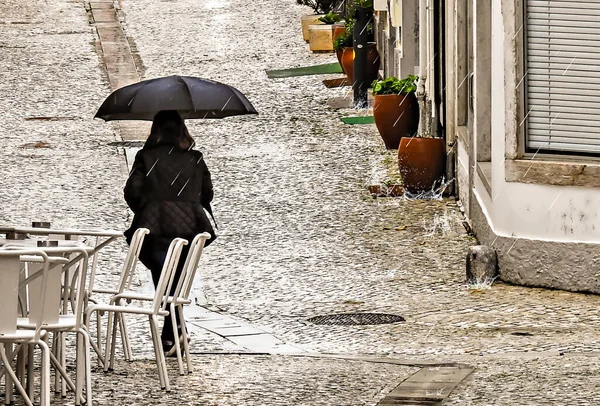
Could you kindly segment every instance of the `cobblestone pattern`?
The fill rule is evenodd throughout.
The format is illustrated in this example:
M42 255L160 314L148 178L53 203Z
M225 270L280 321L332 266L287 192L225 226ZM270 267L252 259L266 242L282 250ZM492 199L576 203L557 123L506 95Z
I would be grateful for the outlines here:
M222 235L207 252L201 283L208 302L236 316L249 320L286 341L310 350L328 353L382 354L436 359L493 353L559 351L597 351L599 297L496 284L492 290L471 290L465 284L465 258L467 247L476 243L461 227L462 217L453 201L412 201L401 199L370 199L365 186L387 156L373 126L344 126L338 119L340 114L324 107L327 98L344 95L349 89L323 89L320 76L269 80L263 71L333 61L332 55L310 55L300 36L291 34L305 10L290 4L285 12L262 12L282 3L266 0L250 3L239 1L196 3L188 0L169 4L168 10L159 2L143 1L123 2L127 34L135 38L148 78L169 73L184 73L214 78L234 85L249 96L261 114L257 117L208 122L190 122L190 128L204 152L215 179L216 196L215 205ZM405 324L356 327L312 326L305 319L324 314L373 310L406 316ZM521 369L515 377L525 383L521 390L534 391L536 371ZM176 23L187 28L181 32L167 31L152 22L160 16L166 28ZM559 377L563 372L559 363L549 365ZM492 361L485 367L494 372ZM520 392L507 392L508 398Z
M346 94L348 89L324 89L320 80L338 75L268 80L264 70L333 62L334 56L310 54L300 35L299 17L307 11L291 1L261 0L168 1L138 0L122 2L126 33L134 39L146 69L144 79L176 73L207 77L232 84L249 96L261 115L214 121L189 121L189 125L212 171L216 190L215 208L221 237L206 250L198 282L209 305L251 322L290 343L321 353L370 354L438 360L458 360L478 365L474 378L455 391L454 404L513 405L516 396L537 405L562 398L561 404L580 404L599 382L592 374L597 362L594 357L574 356L574 362L542 356L542 351L568 351L582 354L598 351L598 296L496 285L490 290L470 290L464 284L464 257L468 246L475 243L461 228L462 216L453 200L411 201L399 198L372 200L364 186L382 171L382 161L388 156L373 126L344 126L338 119L340 113L326 109L327 98ZM95 38L82 2L29 0L0 2L0 130L2 137L0 188L0 222L8 224L27 224L33 220L51 220L54 226L125 228L129 220L121 189L126 176L122 151L108 144L115 139L112 125L90 119L109 90L93 48ZM353 363L324 360L297 361L298 371L311 370L306 386L297 389L287 365L297 358L208 356L196 359L197 374L176 380L174 395L189 399L203 395L206 403L259 404L331 404L331 398L364 404L361 391L322 391L323 399L305 399L303 390L334 374L342 383L374 382L395 386L406 370L366 363L360 375L350 368ZM98 404L111 404L110 396L124 396L115 403L168 404L160 391L140 392L140 382L156 382L154 363L118 364L131 375L95 375ZM376 311L403 315L408 321L397 325L342 327L309 325L307 318L325 313ZM102 260L99 284L110 285L118 274L125 244L109 246ZM238 350L219 337L194 335L194 352ZM141 321L131 320L136 357L151 357L150 342ZM506 355L541 353L535 363ZM116 382L132 382L125 393L113 392ZM554 393L540 392L539 383L554 383ZM215 377L205 387L196 384L207 376ZM32 117L57 117L53 120L25 120Z
M121 152L108 143L116 141L111 126L91 118L109 90L102 72L94 46L95 38L82 3L62 0L54 2L5 0L0 5L0 113L2 118L0 129L2 150L0 166L0 223L30 226L32 221L51 221L53 227L103 228L124 229L128 215L122 196L125 167ZM115 256L122 258L124 243L120 242L107 247L99 265L106 274L116 273Z
M169 362L169 370L175 389L167 395L153 384L158 382L156 367L151 364L143 364L138 368L116 374L120 382L119 389L110 388L103 380L96 380L97 390L103 393L109 392L105 400L111 404L162 405L283 405L332 405L374 405L395 386L390 382L399 382L416 372L416 368L395 365L375 364L363 362L294 357L238 356L234 355L220 356L195 356L194 363L196 371L195 375L178 377L175 362ZM127 369L129 365L122 362L118 367ZM147 386L140 391L140 382L144 382Z
M534 354L525 357L521 355L501 358L497 357L472 363L477 367L474 373L469 377L449 396L444 404L449 406L466 405L519 405L526 406L549 405L594 405L598 403L597 373L599 367L598 354L583 355L574 354L546 356L538 356Z
M137 406L164 405L205 405L218 406L263 405L276 406L301 405L328 406L332 404L343 406L374 406L398 383L416 372L419 368L387 364L375 364L367 362L299 357L221 355L195 356L193 360L195 371L193 375L179 376L176 360L168 359L168 368L173 390L169 394L160 389L156 367L151 363L129 363L121 361L116 363L114 372L104 373L100 370L94 371L93 389L99 405L133 405ZM55 396L51 404L75 405L73 400ZM23 406L18 396L14 406Z

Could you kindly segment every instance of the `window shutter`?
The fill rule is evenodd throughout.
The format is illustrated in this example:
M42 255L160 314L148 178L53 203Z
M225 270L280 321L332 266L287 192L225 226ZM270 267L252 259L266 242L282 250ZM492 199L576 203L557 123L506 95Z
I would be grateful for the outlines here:
M525 26L526 32L526 76L524 80L527 86L526 94L527 100L526 108L527 144L530 150L542 150L589 153L600 153L600 0L572 0L568 1L544 0L526 0Z

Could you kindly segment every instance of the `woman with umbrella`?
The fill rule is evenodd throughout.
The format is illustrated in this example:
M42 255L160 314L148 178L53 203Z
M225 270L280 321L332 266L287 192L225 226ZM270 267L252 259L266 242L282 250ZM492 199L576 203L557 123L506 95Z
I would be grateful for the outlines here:
M174 238L179 237L191 241L198 233L209 232L212 238L205 243L210 244L216 237L205 210L211 212L210 203L214 197L210 173L204 161L202 153L193 149L194 143L183 120L177 111L161 111L155 115L149 136L143 147L136 155L131 174L124 188L125 200L135 215L131 226L125 233L128 243L135 230L141 227L148 228L150 232L143 244L139 260L150 269L155 287L158 283L169 245ZM163 348L167 355L172 355L175 338L171 327L171 314L165 318L161 336ZM182 270L189 246L185 246L182 254L173 285L174 290ZM180 320L176 320L181 334Z
M142 81L116 90L102 104L95 116L107 120L154 120L150 134L143 148L136 156L131 173L124 190L126 202L135 214L131 227L125 233L129 243L134 231L140 227L148 228L150 233L145 239L139 259L151 270L155 286L158 282L170 241L176 237L192 240L195 235L202 232L209 232L212 236L205 245L211 244L215 236L205 210L212 216L210 205L213 195L211 178L201 153L193 149L194 143L182 119L217 119L233 116L258 113L241 91L225 84L202 78L175 75ZM163 347L168 353L173 353L174 341L170 318L166 318L162 334ZM184 259L179 265L176 277L181 273ZM186 256L189 249L183 249L182 258Z

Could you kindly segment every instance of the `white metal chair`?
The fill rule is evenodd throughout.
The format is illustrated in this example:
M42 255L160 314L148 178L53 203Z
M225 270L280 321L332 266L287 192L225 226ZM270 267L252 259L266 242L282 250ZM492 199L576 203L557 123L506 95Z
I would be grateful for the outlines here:
M191 300L189 298L198 266L206 241L211 237L209 233L202 233L197 235L192 241L189 252L184 265L182 275L181 275L173 297L169 298L170 311L173 316L178 311L182 332L182 341L186 358L186 365L188 374L192 372L191 360L189 352L188 334L185 322L183 310L183 306L191 304ZM180 344L180 340L176 338L175 343L179 367L180 375L184 375L182 359L182 354ZM176 317L171 317L174 338L178 336L176 321Z
M100 289L94 287L95 275L95 271L96 267L92 265L92 269L89 280L88 290L85 301L85 308L89 308L89 302L96 304L100 303L96 298L99 294L110 295L114 295L127 290L130 290L141 250L145 237L150 231L146 228L139 228L133 234L123 266L120 278L116 288L112 289ZM129 361L132 359L130 342L129 341L126 322L124 317L119 317L119 323L125 359ZM104 367L104 357L102 353L102 332L100 315L99 311L96 318L97 338L96 342L91 342L92 346L97 354L99 363ZM85 320L85 324L89 326L89 321ZM97 262L97 254L93 260Z
M11 367L12 357L7 355L6 345L11 345L32 346L38 345L41 349L41 371L40 406L50 406L50 350L44 339L48 334L43 328L46 324L46 318L58 317L59 309L48 306L50 263L59 264L69 262L64 258L49 257L44 251L31 249L0 249L0 275L2 282L0 286L0 346L0 355L5 376L5 404L12 404L13 384L24 399L25 403L29 406L33 404L32 398L33 366L32 347L29 352L30 356L27 389L26 391L19 379ZM23 262L41 262L43 267L29 280L39 279L40 288L38 297L39 305L35 312L31 314L33 329L29 330L17 329L19 281Z
M50 247L44 248L44 252L48 254L68 256L72 254L82 255L82 260L75 269L65 269L62 278L62 307L60 301L60 294L57 302L49 303L49 307L56 307L62 310L61 314L54 319L45 321L44 328L47 332L53 333L53 350L50 356L51 362L62 379L61 391L64 397L67 384L75 393L75 404L80 406L85 399L88 405L92 405L91 363L90 350L90 339L83 323L84 307L84 299L86 295L86 278L88 266L88 249L82 246L75 245L68 247ZM76 379L74 384L66 371L65 344L63 334L69 332L78 334L76 349ZM20 317L17 322L18 329L35 329L35 321L28 317ZM30 287L30 314L35 307L31 297L36 297L35 292L32 296L32 287ZM82 394L85 380L86 398ZM73 271L73 275L68 275L69 271ZM59 391L57 386L54 391ZM70 258L65 258L68 262ZM56 288L60 290L60 285Z
M168 297L168 302L171 315L171 320L173 335L175 338L175 349L178 360L180 375L185 375L182 358L181 344L183 345L186 356L186 364L188 374L192 372L191 360L189 356L188 334L186 329L183 311L183 306L192 303L189 298L198 266L206 241L211 237L209 233L203 233L196 235L193 239L180 276L173 294ZM113 299L152 301L154 296L138 294L133 292L125 292L120 294L115 295ZM179 334L175 315L177 311L182 328L181 337Z
M125 284L119 287L120 291L113 297L108 305L99 304L90 306L86 312L86 319L89 323L93 312L108 312L107 336L104 360L104 371L114 368L115 346L116 337L119 320L123 314L143 314L148 316L158 369L161 388L170 391L170 387L162 345L159 333L158 317L169 315L167 299L173 282L175 273L181 254L183 246L187 244L186 240L179 238L175 238L170 245L165 260L159 281L153 298L151 307L143 307L130 304L118 296L125 293ZM117 320L113 321L113 315Z

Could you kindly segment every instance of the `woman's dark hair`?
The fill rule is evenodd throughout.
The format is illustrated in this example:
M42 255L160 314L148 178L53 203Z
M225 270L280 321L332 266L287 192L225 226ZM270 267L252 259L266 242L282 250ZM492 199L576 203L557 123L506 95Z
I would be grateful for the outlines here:
M159 111L154 117L150 134L144 145L144 148L149 148L161 145L172 145L182 150L191 149L195 143L178 111Z

